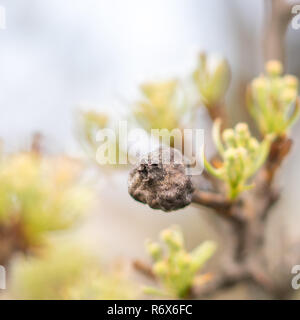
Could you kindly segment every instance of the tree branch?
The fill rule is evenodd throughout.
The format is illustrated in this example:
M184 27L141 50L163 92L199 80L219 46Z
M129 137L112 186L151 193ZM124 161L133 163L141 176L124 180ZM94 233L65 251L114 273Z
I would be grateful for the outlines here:
M272 182L277 171L280 167L283 161L290 151L292 146L292 140L289 138L285 136L276 139L272 144L269 156L266 163L264 167L264 171L266 183L270 185Z
M220 209L224 210L229 208L231 206L231 202L226 199L222 194L212 192L197 190L195 190L192 197L192 202L206 207L215 209L220 210Z
M288 25L292 17L291 9L293 5L286 0L265 0L265 13L264 22L265 22L263 43L264 51L264 57L265 61L272 59L279 60L284 63L285 53L285 36Z
M226 111L226 107L224 102L220 102L216 103L207 107L207 111L210 117L213 122L217 119L221 119L222 120L221 125L221 130L225 129L227 127L228 123L228 116Z
M150 279L155 280L156 277L152 271L152 267L146 264L142 261L138 260L134 260L136 261L133 261L133 267L140 273Z
M190 293L190 298L200 298L204 299L209 298L213 294L220 290L229 288L235 285L241 281L246 280L248 276L247 270L239 265L234 263L230 263L232 264L227 265L226 269L221 270L213 275L213 278L204 285L198 286L193 286Z

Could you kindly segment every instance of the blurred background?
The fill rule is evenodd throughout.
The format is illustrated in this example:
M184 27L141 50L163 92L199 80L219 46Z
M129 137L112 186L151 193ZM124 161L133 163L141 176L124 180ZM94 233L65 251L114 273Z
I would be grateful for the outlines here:
M232 69L232 80L227 97L227 104L233 116L234 122L247 117L244 107L245 84L262 71L263 65L262 32L264 24L263 17L264 1L218 0L205 1L191 0L113 0L109 1L95 0L55 0L49 1L27 0L1 0L0 4L6 8L6 30L0 30L0 104L1 108L0 131L6 150L15 151L25 149L35 131L41 132L44 137L45 150L84 158L84 153L76 137L75 113L80 107L113 113L117 117L130 112L130 106L137 94L138 85L146 80L186 76L193 70L199 50L220 54L227 58ZM128 261L133 258L145 258L144 241L147 237L155 238L161 229L173 224L181 224L189 249L205 239L211 239L220 242L219 231L208 210L191 207L171 213L156 212L132 200L127 191L127 172L121 171L105 174L100 169L93 172L93 178L97 183L97 202L87 220L80 230L80 236L93 242L100 255L107 257L113 261L121 258ZM299 139L295 141L293 151L288 163L282 170L279 178L283 191L282 199L276 206L270 222L272 226L269 249L275 260L280 258L280 234L288 232L291 236L299 234L298 222L299 216L298 204L300 171L296 169L300 160ZM300 77L300 32L289 28L286 39L287 71ZM299 124L293 131L294 138L299 137L300 129ZM236 296L242 298L247 294L240 288ZM219 243L219 254L226 244ZM276 237L271 237L276 229Z

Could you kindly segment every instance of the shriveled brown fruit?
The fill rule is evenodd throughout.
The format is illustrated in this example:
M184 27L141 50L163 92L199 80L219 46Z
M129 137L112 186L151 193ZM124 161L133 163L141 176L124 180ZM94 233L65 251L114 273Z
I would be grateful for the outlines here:
M190 204L192 200L192 196L194 189L190 176L186 174L186 168L183 157L179 151L172 148L162 147L150 153L139 162L131 171L129 177L128 186L129 194L136 200L147 204L154 209L160 209L164 211L173 211L184 207Z

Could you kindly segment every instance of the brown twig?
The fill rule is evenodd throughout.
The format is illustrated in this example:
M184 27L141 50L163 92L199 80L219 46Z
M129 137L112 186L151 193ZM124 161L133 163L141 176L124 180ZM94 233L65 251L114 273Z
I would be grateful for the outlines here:
M285 54L284 50L285 46L285 36L288 25L292 17L291 9L293 4L290 3L286 0L265 0L265 26L263 42L264 52L264 57L265 61L272 59L276 59L284 62Z
M151 266L150 266L143 262L139 260L135 260L134 262L133 260L133 267L140 273L148 278L152 279L153 281L155 278L155 276L152 270Z
M266 176L265 178L268 184L271 184L275 175L276 172L280 167L283 161L290 151L292 146L292 140L285 136L281 136L283 137L278 137L272 144L269 156L266 163L265 168L265 172Z
M29 150L38 155L42 153L43 149L42 150L43 135L41 133L37 132L35 134L34 132L31 143L31 149Z
M194 203L207 207L219 210L221 209L223 210L227 210L231 206L231 202L226 199L222 194L205 191L197 190L195 190L193 194L192 201Z
M212 121L215 121L216 119L220 119L222 120L221 129L222 130L226 128L228 124L228 116L226 111L226 107L224 102L219 102L217 103L216 103L207 107L207 111Z
M26 250L26 244L24 240L24 237L22 229L20 223L11 221L10 225L1 225L0 228L0 265L4 266L8 265L11 258L16 252L21 251L25 252Z

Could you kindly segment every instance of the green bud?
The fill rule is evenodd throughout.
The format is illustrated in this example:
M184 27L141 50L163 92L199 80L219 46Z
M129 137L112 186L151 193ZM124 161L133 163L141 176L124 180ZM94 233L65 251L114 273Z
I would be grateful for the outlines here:
M297 89L298 87L298 80L295 76L291 75L287 75L283 77L284 81L284 82L286 86L290 88L294 88Z
M165 243L174 245L174 241L181 244L180 250L172 250L172 248L165 250L160 259L153 264L152 271L158 279L163 289L162 291L154 288L147 288L144 292L154 295L162 295L166 297L181 298L186 298L189 293L189 290L194 283L198 272L206 261L211 257L214 252L216 247L214 243L209 241L205 242L190 253L187 252L184 247L184 239L181 230L177 227L173 227L162 231L160 236ZM148 241L147 246L150 252L157 252L157 244L153 242Z
M222 137L224 141L228 147L234 147L235 145L235 137L234 130L232 129L228 129L224 130L224 131L222 135Z
M228 160L228 161L232 161L236 159L238 154L237 153L236 149L232 148L231 148L227 150L226 150L224 155L225 161Z
M298 80L295 76L289 75L281 76L283 68L281 62L276 60L271 60L265 65L267 76L260 76L252 81L251 88L248 93L247 98L249 110L256 122L262 134L265 135L269 133L274 133L277 137L286 134L288 129L298 118L298 110L293 107L298 94Z
M194 268L196 269L200 268L205 264L207 260L209 260L216 250L216 248L217 248L215 243L211 241L206 241L192 251L191 256L192 254L192 263Z
M250 138L250 134L248 126L246 123L238 123L235 128L236 137L236 141L238 146L243 146L244 148L247 144L248 139Z
M256 152L258 150L259 146L259 144L257 140L256 139L252 137L252 138L249 139L249 143L248 145L249 151L254 152Z
M148 241L146 243L146 249L149 254L154 260L158 260L161 256L162 254L162 250L159 244L154 242Z
M223 159L223 164L218 169L213 167L206 159L204 161L205 167L208 172L226 183L227 191L227 195L230 200L236 199L241 192L249 189L247 183L249 178L258 170L265 160L269 151L269 143L263 149L261 144L265 144L264 142L260 143L253 137L252 138L247 123L238 123L235 127L235 129L225 129L222 136L226 146L220 143L219 132L219 128L215 125L213 130L214 140Z
M177 260L178 266L181 268L186 268L190 265L191 261L191 258L189 254L183 251L179 253L182 253L178 255Z
M161 239L172 249L178 250L179 249L183 246L183 241L182 236L178 230L172 229L165 229L161 234Z
M88 111L88 112L83 113L83 117L84 116L86 121L90 124L94 124L98 126L100 127L98 128L103 128L106 126L107 126L109 119L106 113L100 113L92 111Z
M248 152L247 151L244 147L238 147L236 150L237 154L240 158L244 158L246 157Z
M261 107L266 105L268 96L269 83L267 78L263 76L260 76L252 81L252 88L253 98L256 100L257 104Z
M268 75L273 76L280 76L283 70L283 67L281 62L277 60L269 60L265 65L265 69L268 74Z
M161 239L165 242L167 242L171 240L172 238L172 231L170 229L166 229L162 231L161 234Z
M239 134L244 136L248 136L250 134L249 131L248 125L245 123L238 123L235 128L235 131Z
M259 76L261 77L255 78L252 82L252 87L255 92L259 92L264 91L266 90L268 86L268 82L266 78L263 76Z
M167 274L168 272L168 267L166 262L164 261L160 261L156 263L155 263L153 267L153 271L156 275L161 276L163 276Z
M226 60L222 58L218 57L214 55L206 55L205 53L201 53L199 57L197 69L193 73L193 79L201 97L201 99L205 106L209 108L214 106L217 102L223 99L228 88L230 81L230 69L228 64Z
M289 104L295 101L295 100L297 96L297 90L293 88L286 88L288 89L284 89L281 94L281 98L283 102Z

